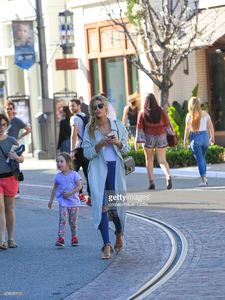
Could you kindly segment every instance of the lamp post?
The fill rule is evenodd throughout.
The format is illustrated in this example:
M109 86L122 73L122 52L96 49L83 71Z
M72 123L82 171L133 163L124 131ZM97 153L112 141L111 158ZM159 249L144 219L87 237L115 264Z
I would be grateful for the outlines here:
M71 54L73 53L74 41L73 18L73 14L71 11L67 10L63 12L60 12L59 15L59 26L60 40L61 42L60 46L62 47L64 55Z
M38 148L33 155L39 159L45 159L54 158L55 142L54 135L54 124L53 107L53 103L52 99L49 99L48 81L47 62L46 52L45 31L42 9L42 0L35 0L36 6L37 29L38 33L39 54L40 60L39 65L40 63L40 70L41 94L40 98L41 102L41 110L35 117L37 121L37 125L38 129L37 131L38 135Z

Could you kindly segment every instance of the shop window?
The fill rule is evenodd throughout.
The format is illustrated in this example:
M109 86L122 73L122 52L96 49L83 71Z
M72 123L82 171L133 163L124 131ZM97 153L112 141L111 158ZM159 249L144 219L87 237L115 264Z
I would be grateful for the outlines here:
M124 61L123 57L115 57L111 58L107 58L103 59L103 83L104 89L106 92L109 100L112 104L113 105L116 112L117 116L118 119L122 119L122 117L123 109L126 104L125 80L124 67Z
M224 52L218 49L215 53L211 53L210 56L211 75L210 73L211 81L211 89L212 93L211 98L211 112L216 132L217 131L225 131L225 73Z
M101 52L107 51L111 51L117 49L124 49L125 47L125 38L123 32L119 31L109 26L107 27L102 27L100 31L101 43Z
M88 37L88 53L90 53L97 52L99 48L98 42L97 33L96 29L90 29L87 31Z
M138 73L138 68L128 60L127 59L128 78L128 86L129 94L131 94L137 91L138 92L139 92L139 88Z
M91 83L91 92L92 96L98 94L100 92L99 87L99 77L98 64L98 60L96 59L91 59L90 62L90 67Z

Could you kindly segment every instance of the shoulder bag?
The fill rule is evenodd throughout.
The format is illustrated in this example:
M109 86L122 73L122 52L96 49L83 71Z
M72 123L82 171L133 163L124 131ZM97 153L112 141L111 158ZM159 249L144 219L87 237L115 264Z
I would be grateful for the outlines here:
M168 117L166 113L163 110L163 113L168 121L168 125L166 126L164 126L167 136L167 140L169 148L170 147L174 147L178 145L178 137L176 133L175 133Z

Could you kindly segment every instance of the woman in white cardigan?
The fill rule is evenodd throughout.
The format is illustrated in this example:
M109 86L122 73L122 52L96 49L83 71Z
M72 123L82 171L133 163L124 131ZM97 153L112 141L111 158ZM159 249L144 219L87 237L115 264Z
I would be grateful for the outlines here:
M89 123L86 127L83 141L84 155L89 161L88 176L90 187L94 221L96 228L100 230L103 240L102 259L107 259L111 258L111 245L109 235L108 215L113 222L115 226L116 241L114 247L115 251L119 252L122 248L123 244L123 236L125 221L126 183L125 172L122 153L127 153L130 149L128 143L128 134L121 121L108 119L108 100L103 96L98 95L91 99L89 108L91 117Z

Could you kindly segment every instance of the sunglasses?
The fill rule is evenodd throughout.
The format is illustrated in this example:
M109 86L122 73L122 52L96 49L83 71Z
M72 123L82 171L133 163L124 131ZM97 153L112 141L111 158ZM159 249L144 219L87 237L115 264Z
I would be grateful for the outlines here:
M8 123L0 123L0 127L2 128L8 125L6 124Z
M6 110L13 110L13 108L6 108Z
M101 103L96 105L92 108L96 111L97 109L101 109L105 106L103 105L105 104Z

